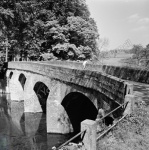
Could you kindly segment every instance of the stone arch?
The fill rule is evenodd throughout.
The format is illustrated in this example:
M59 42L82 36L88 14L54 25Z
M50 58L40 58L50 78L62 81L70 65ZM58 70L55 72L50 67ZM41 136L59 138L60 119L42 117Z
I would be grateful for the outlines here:
M38 74L34 74L33 76L30 72L26 73L27 80L26 81L24 89L24 111L27 112L42 112L46 113L46 104L43 102L47 102L47 100L49 96L49 95L48 91L51 91L50 87L51 85L51 79L40 75ZM47 93L48 94L43 93L46 92L43 90L46 90ZM47 90L45 89L49 89ZM45 96L43 95L45 94ZM43 99L45 100L42 100Z
M33 89L35 92L37 96L40 103L41 107L43 111L43 113L46 113L46 104L50 89L49 91L49 89L44 83L39 81L38 83L37 81Z
M22 72L19 76L18 80L20 83L24 91L25 81L26 83L26 78L24 74Z
M74 131L74 133L76 133L80 132L80 124L83 120L88 119L95 120L97 116L98 112L98 111L94 105L88 97L83 94L79 92L72 92L68 94L64 97L64 98L61 104L62 104L62 105L65 109L68 115L73 127Z
M13 75L13 74L12 70L9 75L9 79L11 79Z
M7 76L7 80L8 78L7 82L10 94L11 100L20 101L22 101L24 99L23 94L24 93L22 85L21 85L19 80L20 72L21 71L15 70L11 71L8 71ZM10 78L11 76L11 80Z

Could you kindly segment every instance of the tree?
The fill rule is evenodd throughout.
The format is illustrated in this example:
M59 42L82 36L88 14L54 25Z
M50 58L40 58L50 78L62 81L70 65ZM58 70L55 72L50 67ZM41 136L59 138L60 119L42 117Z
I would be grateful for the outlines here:
M13 33L13 21L12 21L14 17L14 16L11 10L3 8L4 7L0 7L0 34L1 32L0 37L0 44L3 51L7 50L6 51L6 59L4 60L7 60L7 54L8 52L7 53L8 48L10 45L10 40L12 39Z
M19 52L21 57L29 57L34 56L38 57L42 54L49 53L56 57L60 59L69 59L73 60L80 59L90 59L94 55L96 55L97 48L97 44L96 39L98 39L98 33L95 21L91 17L87 6L84 0L23 0L18 0L12 1L14 0L6 1L5 0L0 2L1 9L3 9L6 11L0 11L0 13L5 12L5 18L11 18L11 22L12 22L11 26L7 26L10 30L8 38L9 40L13 40L12 45L9 50L10 50L14 53ZM0 18L1 25L5 24L9 25L10 24L4 21L7 19Z
M142 53L143 57L144 66L147 67L149 66L149 43L148 46L147 44L145 48L144 48Z
M144 57L142 51L143 53L143 49L142 45L133 45L132 51L134 55L133 54L133 59L137 60L136 61L137 65L140 65L140 62L143 57Z
M62 0L64 1L58 1L56 5L54 0L54 2L50 2L50 4L54 7L50 7L51 12L54 12L55 16L55 20L45 22L44 31L45 35L45 39L48 39L44 45L44 49L46 44L46 49L48 49L48 52L52 53L57 57L60 59L69 59L73 60L80 59L89 59L91 58L93 54L95 54L97 47L96 39L98 38L97 28L95 23L93 19L88 17L90 14L84 1L79 0L69 1L71 0L66 1ZM56 12L58 7L60 11ZM82 7L81 9L79 8Z

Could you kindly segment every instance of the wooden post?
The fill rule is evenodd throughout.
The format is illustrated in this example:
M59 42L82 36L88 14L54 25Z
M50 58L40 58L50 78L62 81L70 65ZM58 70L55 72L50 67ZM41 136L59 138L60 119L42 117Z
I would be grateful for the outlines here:
M128 114L129 115L133 112L134 108L134 95L128 94L125 96L125 102L128 102L127 106L124 112L124 115Z
M81 121L81 131L82 131L86 130L85 137L84 135L83 142L86 150L96 150L96 146L97 134L97 126L96 121L86 119L86 121L85 119L82 123Z

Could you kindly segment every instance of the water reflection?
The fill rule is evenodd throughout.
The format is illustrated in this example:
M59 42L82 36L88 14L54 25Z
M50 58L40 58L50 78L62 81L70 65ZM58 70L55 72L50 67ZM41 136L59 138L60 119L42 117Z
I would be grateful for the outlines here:
M46 127L46 114L40 113L24 113L24 103L23 101L19 102L13 101L10 100L10 95L8 94L4 94L0 93L0 150L49 150L54 146L58 146L70 138L70 135L52 134L47 134Z

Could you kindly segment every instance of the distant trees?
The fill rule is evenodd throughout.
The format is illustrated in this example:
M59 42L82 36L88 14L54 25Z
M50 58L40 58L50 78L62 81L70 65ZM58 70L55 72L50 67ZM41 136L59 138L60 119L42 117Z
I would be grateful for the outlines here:
M139 45L133 45L132 52L134 55L133 54L133 59L135 59L137 64L139 65L141 60L142 60L144 56L143 55L143 46Z
M134 45L132 49L131 48L131 52L133 53L132 59L136 61L136 65L147 67L149 66L149 43L145 48L141 45Z
M41 55L46 56L47 60L49 55L50 58L55 58L65 60L69 59L74 60L83 60L92 58L95 55L97 55L98 49L97 42L96 42L99 36L96 24L94 20L90 17L90 13L86 4L84 0L22 0L12 0L8 1L4 0L0 2L0 24L1 30L0 41L1 43L7 38L10 45L9 52L15 55L19 54L22 58L29 57L35 57L37 58Z
M144 64L147 68L149 65L149 44L147 45L146 46L143 50L144 59L145 61L144 60Z

